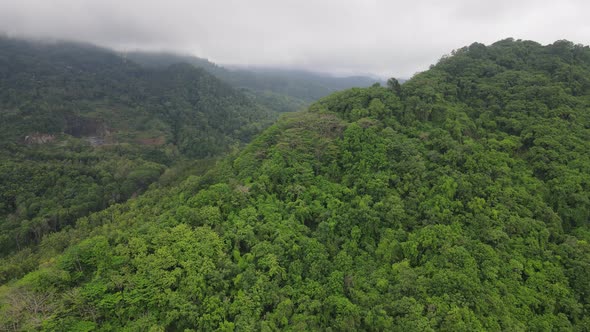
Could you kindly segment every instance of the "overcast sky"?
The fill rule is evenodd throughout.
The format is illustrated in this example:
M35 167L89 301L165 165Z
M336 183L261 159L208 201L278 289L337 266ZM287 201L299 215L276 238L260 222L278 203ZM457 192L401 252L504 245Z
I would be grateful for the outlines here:
M466 0L410 0L406 1L366 0L170 0L162 1L138 0L0 0L0 31L12 36L43 37L79 40L121 49L172 50L196 55L220 64L231 64L297 68L341 74L369 73L381 76L409 77L416 72L425 70L443 55L476 41L487 44L509 37L534 40L546 44L562 38L586 45L590 44L590 0L500 0L488 1Z

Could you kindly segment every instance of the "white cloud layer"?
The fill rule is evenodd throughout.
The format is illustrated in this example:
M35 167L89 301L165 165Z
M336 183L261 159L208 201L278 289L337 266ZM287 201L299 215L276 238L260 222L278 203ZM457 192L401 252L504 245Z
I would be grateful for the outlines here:
M489 1L467 0L424 0L402 1L368 0L171 0L163 1L135 0L0 0L0 31L17 36L79 40L120 49L170 50L197 55L221 64L232 64L297 68L342 74L370 73L382 76L408 77L434 63L444 54L476 41L488 44L509 37L534 40L546 44L562 38L586 45L590 43L590 0L501 0Z

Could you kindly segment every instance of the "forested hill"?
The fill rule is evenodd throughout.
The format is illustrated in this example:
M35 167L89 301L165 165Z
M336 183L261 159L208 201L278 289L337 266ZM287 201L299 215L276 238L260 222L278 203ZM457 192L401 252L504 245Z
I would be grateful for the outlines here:
M152 140L174 144L183 154L194 157L210 156L221 153L234 143L246 140L253 134L272 119L271 111L255 103L249 98L201 69L186 65L177 65L159 69L147 69L123 58L111 51L88 45L73 43L42 43L4 38L0 38L0 47L0 124L0 138L4 141L21 139L34 133L40 133L53 135L64 132L76 136L92 137L97 136L106 141L119 142L128 142Z
M250 97L222 82L202 69L180 64L159 69L147 69L121 57L112 51L78 43L44 43L0 37L0 259L0 282L21 274L32 267L28 263L34 255L27 251L26 258L22 257L23 250L39 251L37 245L44 235L71 226L76 219L141 194L152 184L173 183L189 172L201 171L217 157L237 148L274 121L278 113L253 101ZM18 269L11 269L4 259L18 263Z
M252 331L256 330L397 331L585 331L590 324L590 82L590 48L562 41L546 46L528 41L503 40L488 47L477 43L455 52L401 86L392 81L389 88L375 86L336 93L314 104L309 111L287 115L256 138L247 148L203 176L193 176L175 188L151 190L139 198L79 220L75 228L43 237L39 269L0 287L0 320L6 329L89 330Z
M263 102L269 102L281 106L284 111L293 110L340 90L356 87L368 87L380 80L364 76L334 77L329 75L297 70L262 68L232 68L228 69L217 65L204 59L192 56L186 56L169 53L129 52L124 54L126 58L148 67L163 67L179 63L187 63L206 70L222 80L237 88L244 88L252 92Z

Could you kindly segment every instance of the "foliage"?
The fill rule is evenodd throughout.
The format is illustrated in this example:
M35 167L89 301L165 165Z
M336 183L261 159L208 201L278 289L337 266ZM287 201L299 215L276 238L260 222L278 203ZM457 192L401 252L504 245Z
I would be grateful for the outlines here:
M241 331L264 330L389 331L438 330L461 331L585 330L590 324L590 187L590 124L590 49L562 41L544 47L532 42L505 40L488 47L478 44L462 49L395 89L375 87L338 92L314 104L309 111L285 115L238 154L228 158L203 176L194 176L171 188L154 188L138 198L77 220L76 227L43 237L40 246L53 249L37 261L39 269L0 288L0 320L6 329L75 330L148 330Z
M232 146L248 141L253 135L272 122L275 113L257 103L251 98L225 84L204 70L188 65L179 64L159 69L147 69L123 58L111 51L74 43L45 44L5 38L0 38L0 137L2 144L35 140L37 136L64 133L77 137L91 139L99 143L125 143L151 145L173 144L184 156L199 158L215 156L230 151Z
M0 258L0 283L21 276L35 266L31 264L40 254L37 246L45 235L71 226L79 218L143 193L152 184L172 184L189 174L198 174L205 164L243 144L275 118L275 112L261 106L252 98L220 81L203 70L186 65L177 65L159 69L146 69L121 57L114 52L88 45L72 43L43 43L0 37ZM30 254L24 259L17 251L30 249Z

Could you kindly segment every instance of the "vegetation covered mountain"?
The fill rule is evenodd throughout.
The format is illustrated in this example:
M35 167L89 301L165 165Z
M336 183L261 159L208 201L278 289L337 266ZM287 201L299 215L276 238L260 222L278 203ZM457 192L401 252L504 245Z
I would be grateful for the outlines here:
M180 63L187 63L206 70L220 79L237 88L242 88L259 102L273 109L284 112L300 110L315 101L337 91L354 87L367 87L377 82L375 78L362 76L336 77L298 70L287 70L264 68L235 68L227 69L201 58L168 53L132 52L124 53L124 57L148 67L163 67Z
M0 106L2 107L0 129L2 141L22 139L32 133L58 134L63 133L78 137L98 137L116 142L135 142L145 140L174 144L182 154L193 157L202 157L218 154L232 144L247 139L271 118L268 110L253 102L246 96L201 69L186 65L179 64L159 69L147 69L123 58L111 51L91 46L72 43L39 43L3 38L0 42Z
M227 152L245 142L275 119L275 113L201 69L188 65L176 65L159 69L147 69L125 59L111 51L92 46L73 43L41 43L0 37L0 258L39 242L44 234L59 230L71 224L78 218L143 192L155 181L170 182L187 167L180 161L215 157ZM14 259L21 262L22 272L28 264L17 255ZM203 163L190 162L189 168L202 168ZM8 278L0 272L0 281Z
M145 195L79 220L74 228L44 236L40 244L44 254L37 259L38 269L1 287L0 321L5 329L25 330L250 331L258 330L389 331L586 331L590 323L590 107L590 48L562 41L546 46L528 41L503 40L487 47L477 43L458 51L400 86L353 89L333 94L300 113L290 114L258 136L247 148L202 176L191 176L179 186L149 190Z

